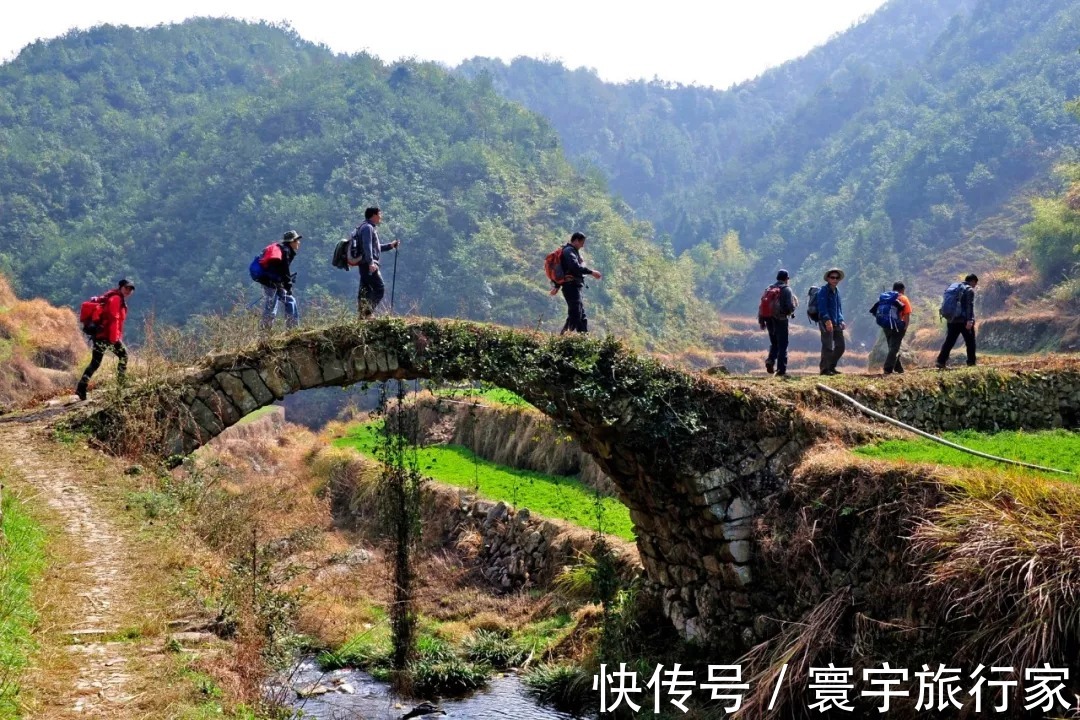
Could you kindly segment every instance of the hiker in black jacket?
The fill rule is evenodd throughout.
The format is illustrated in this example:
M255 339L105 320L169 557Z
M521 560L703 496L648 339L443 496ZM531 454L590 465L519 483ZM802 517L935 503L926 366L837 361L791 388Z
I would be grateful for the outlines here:
M561 256L562 269L567 279L561 286L562 291L567 305L567 318L560 334L570 331L588 333L587 320L581 293L584 286L584 279L587 274L601 280L601 273L590 269L584 265L580 255L580 251L586 242L586 236L580 232L573 232L569 242L563 249Z
M775 283L766 290L766 295L770 295L769 290L775 288L779 290L774 306L767 309L768 315L763 314L759 307L759 326L768 331L770 342L769 352L765 363L767 373L785 377L788 358L789 328L789 319L794 315L797 302L788 283L790 276L787 270L782 269L777 272Z
M949 355L959 337L963 336L967 354L967 366L976 366L976 348L974 303L975 287L978 283L978 277L973 273L966 276L960 287L959 308L957 313L948 317L946 338L936 361L936 368L943 371L947 366Z
M385 295L385 285L380 270L380 262L381 252L396 248L401 244L399 240L384 244L380 242L376 228L381 222L381 210L377 207L370 207L365 210L365 221L356 230L350 243L349 256L350 264L358 264L360 272L360 284L358 292L358 311L361 317L373 316L375 310Z

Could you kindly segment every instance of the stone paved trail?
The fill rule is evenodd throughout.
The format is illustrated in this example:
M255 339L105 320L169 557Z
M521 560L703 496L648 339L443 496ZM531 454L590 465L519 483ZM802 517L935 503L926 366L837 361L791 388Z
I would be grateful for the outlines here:
M62 519L64 534L72 555L84 559L73 567L63 569L64 574L74 573L82 590L77 596L78 608L70 616L77 619L73 625L65 629L67 649L77 670L74 679L49 697L39 698L32 718L106 718L117 720L133 717L134 708L125 707L133 698L133 679L128 670L129 663L139 651L138 643L110 642L104 640L121 629L123 608L132 606L129 599L133 590L127 576L130 551L123 536L96 507L78 479L86 472L41 436L43 426L35 424L0 424L0 463L14 471L40 493L40 498Z

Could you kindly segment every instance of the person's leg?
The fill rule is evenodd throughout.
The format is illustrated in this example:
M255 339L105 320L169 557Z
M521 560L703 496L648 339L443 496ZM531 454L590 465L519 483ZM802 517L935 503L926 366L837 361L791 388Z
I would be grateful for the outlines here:
M831 367L834 348L834 332L827 330L824 323L819 323L819 328L821 340L821 351L819 363L819 372L822 374L827 374Z
M282 301L286 317L286 328L295 328L298 324L299 320L298 305L297 301L294 295L290 294L286 294L282 290Z
M904 373L905 371L899 353L902 346L902 342L906 332L906 326L896 331L896 341L895 339L896 349L894 367L894 372L899 373Z
M583 299L579 292L578 311L578 330L582 333L588 333L587 315L584 306Z
M845 352L846 346L845 342L844 331L837 326L834 326L833 336L834 334L833 348L834 348L831 360L830 371L836 373L836 367L838 362Z
M567 283L562 289L567 308L567 318L561 334L567 332L581 332L580 325L583 309L581 306L581 288L576 287L571 283Z
M776 329L776 371L777 375L785 375L788 361L789 323L787 319L780 319L775 321Z
M766 369L769 374L775 373L775 368L778 352L777 329L777 321L772 318L764 319L769 338L770 345L766 361L765 360Z
M897 356L899 349L899 335L898 331L888 328L883 329L887 347L887 354L883 366L883 370L887 375L894 371L897 360Z
M975 333L973 328L968 328L966 324L962 326L961 333L964 339L967 355L967 366L976 366L976 340Z
M77 386L76 392L81 400L85 400L89 381L100 366L106 350L108 346L108 342L101 340L94 340L93 345L91 362L86 368Z
M270 330L277 313L278 295L278 289L270 286L263 286L264 296L263 315L262 313L261 328L265 331Z
M380 271L378 270L368 276L368 302L370 306L370 314L373 316L377 308L383 299L385 294L385 285Z
M949 323L947 326L947 335L936 362L937 368L942 368L946 367L950 353L960 335L964 325L956 323Z
M122 342L118 341L110 346L118 360L117 371L117 378L120 385L125 383L128 360L128 355L125 347Z

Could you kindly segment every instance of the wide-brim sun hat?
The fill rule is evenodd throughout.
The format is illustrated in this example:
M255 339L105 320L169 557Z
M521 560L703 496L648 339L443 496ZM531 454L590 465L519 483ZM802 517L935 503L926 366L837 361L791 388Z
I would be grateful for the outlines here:
M829 274L839 274L840 280L844 280L845 274L841 269L837 268L831 268L825 272L823 276L823 280L827 282Z

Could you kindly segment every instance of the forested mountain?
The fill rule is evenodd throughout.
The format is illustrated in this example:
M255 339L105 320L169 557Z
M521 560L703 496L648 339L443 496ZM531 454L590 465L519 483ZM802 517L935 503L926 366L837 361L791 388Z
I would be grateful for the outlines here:
M964 242L978 223L1000 211L1029 182L1043 177L1062 151L1080 139L1080 126L1065 110L1066 101L1080 93L1080 4L1070 0L974 0L967 2L892 0L872 17L808 55L726 91L648 83L606 84L587 71L524 59L509 64L475 59L459 69L468 76L488 76L500 91L549 117L579 162L598 166L641 216L652 219L678 252L705 243L717 248L731 231L758 261L747 291L726 307L748 313L762 282L781 263L794 271L802 285L820 281L822 269L835 262L848 270L847 294L858 308L894 277L955 270L958 263L984 270L995 261L986 248ZM1005 253L1015 247L1016 235L996 238L989 250Z
M290 228L306 236L295 263L302 304L330 294L354 301L358 277L330 267L333 244L362 220L363 207L379 204L384 210L383 241L401 237L395 304L400 309L534 326L558 327L566 313L561 298L549 298L542 268L544 255L578 229L590 236L585 255L606 276L588 291L593 323L657 346L681 344L699 335L709 314L695 292L693 272L653 242L651 225L626 221L629 211L608 195L601 180L584 177L565 160L555 130L541 117L499 97L487 82L466 80L432 64L408 62L388 66L369 56L339 57L284 28L222 20L199 20L145 30L105 26L34 44L0 67L0 263L22 291L70 306L128 276L140 287L133 306L137 316L152 309L159 321L182 322L194 313L223 309L252 288L246 269L252 257Z

